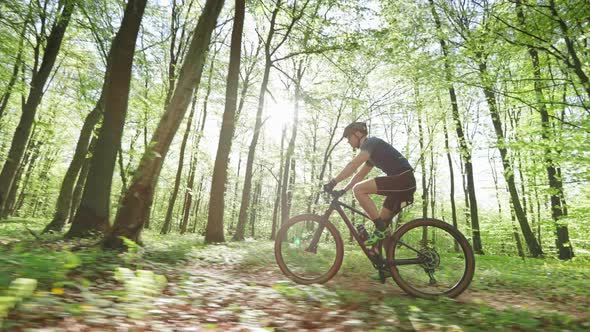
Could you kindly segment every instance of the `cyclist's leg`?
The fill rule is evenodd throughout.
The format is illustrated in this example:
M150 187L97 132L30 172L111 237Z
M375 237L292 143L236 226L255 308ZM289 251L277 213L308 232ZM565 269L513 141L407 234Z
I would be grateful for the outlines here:
M392 217L396 215L401 209L401 203L412 199L409 197L412 196L416 186L414 177L412 171L409 170L394 176L388 176L378 177L374 179L377 189L376 193L380 195L386 196L383 207L381 211L379 220L375 220L375 222L377 229L383 232L386 228ZM380 236L386 236L386 232ZM371 243L375 241L374 240L369 242Z
M374 220L379 217L379 213L377 208L375 204L369 195L377 193L378 189L376 184L375 179L368 179L358 183L354 185L353 190L354 195L365 212L366 212L370 219Z
M380 212L381 234L377 237L367 243L378 243L378 239L384 239L383 244L385 249L391 244L391 240L389 236L389 232L386 228L390 223L392 218L400 212L402 208L402 204L413 200L413 196L416 186L414 177L412 171L408 171L401 174L394 176L376 177L375 181L377 188L376 194L386 196L383 206ZM375 245L371 251L377 255L379 251L378 249Z

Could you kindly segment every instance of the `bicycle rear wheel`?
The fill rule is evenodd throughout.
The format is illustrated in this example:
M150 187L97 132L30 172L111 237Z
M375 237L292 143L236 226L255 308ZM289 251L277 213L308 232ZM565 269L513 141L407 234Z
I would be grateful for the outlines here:
M470 284L474 275L475 263L473 251L467 239L453 226L442 221L434 219L417 219L402 226L393 234L393 244L388 248L387 255L394 281L408 294L418 297L432 299L440 297L455 297L461 294Z
M304 284L323 283L331 279L338 271L341 266L344 252L342 239L337 229L329 222L320 216L311 214L305 214L294 217L282 226L277 235L275 242L275 256L278 266L286 276L297 283Z

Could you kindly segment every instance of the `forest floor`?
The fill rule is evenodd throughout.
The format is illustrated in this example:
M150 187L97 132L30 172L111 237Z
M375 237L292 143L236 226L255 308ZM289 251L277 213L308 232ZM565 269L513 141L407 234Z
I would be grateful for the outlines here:
M30 233L24 233L20 220L0 223L0 329L7 331L365 331L540 331L590 331L590 261L581 257L569 262L496 256L478 256L476 275L470 289L455 300L446 299L435 301L416 299L404 294L391 279L384 285L369 278L374 271L357 248L346 251L343 267L334 279L323 285L301 286L288 281L275 264L271 241L250 241L205 246L193 235L177 235L161 236L149 233L144 238L145 248L134 247L126 254L103 252L91 246L92 240L70 242L61 240L57 234L34 239ZM7 304L14 292L16 278L36 279L36 288L10 309ZM28 223L36 231L35 224Z

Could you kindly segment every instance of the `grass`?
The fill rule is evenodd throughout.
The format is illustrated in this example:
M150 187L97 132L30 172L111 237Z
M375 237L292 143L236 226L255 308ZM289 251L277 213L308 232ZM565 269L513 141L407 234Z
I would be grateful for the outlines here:
M278 283L272 287L283 296L296 301L314 298L326 303L334 303L372 318L385 312L390 313L394 323L387 323L375 330L391 330L393 324L404 330L437 330L490 331L513 330L525 331L546 330L560 330L579 331L590 330L590 300L590 260L584 257L565 262L554 259L522 259L515 257L485 255L476 257L476 274L470 289L470 300L461 302L445 299L438 301L414 299L407 296L391 295L370 288L378 284L369 282L369 276L375 271L358 246L345 243L345 254L342 268L338 273L339 279L322 286L314 285L305 287L291 283ZM192 234L164 236L148 231L143 234L144 246L137 253L123 254L105 251L90 245L97 240L63 241L59 235L44 235L38 240L24 228L22 218L0 223L0 297L12 280L22 277L36 279L39 284L35 301L49 304L55 309L82 316L83 304L67 303L61 297L62 291L77 291L94 287L103 287L95 297L101 301L110 296L124 296L123 289L112 277L118 267L152 270L169 278L173 270L181 270L192 261L226 265L246 274L255 274L259 270L271 271L280 278L274 255L274 243L266 240L250 240L238 243L234 242L219 245L205 246L201 237ZM45 224L44 220L26 221L27 227L38 234ZM515 305L499 305L500 299L494 299L500 293L511 298Z
M48 220L28 220L15 218L0 222L0 291L8 286L13 279L20 278L29 278L36 279L39 283L38 290L50 290L57 285L70 284L111 276L115 269L120 266L138 268L145 267L151 269L165 270L168 265L184 264L189 258L189 253L195 248L203 248L203 242L194 235L178 235L166 237L149 231L144 233L145 247L141 248L142 252L135 257L131 254L121 254L114 252L101 250L97 245L97 239L85 239L65 242L60 234L49 234L39 235ZM40 238L36 238L26 230L25 226L35 233Z

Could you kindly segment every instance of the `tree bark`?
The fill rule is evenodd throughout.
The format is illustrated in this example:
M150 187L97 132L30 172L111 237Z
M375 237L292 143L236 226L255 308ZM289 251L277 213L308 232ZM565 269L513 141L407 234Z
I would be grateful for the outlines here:
M6 108L14 87L18 78L19 70L23 63L22 59L23 55L24 44L26 31L28 25L31 18L31 12L33 7L31 2L29 4L29 8L20 33L20 38L17 52L14 64L12 73L9 80L5 91L0 98L0 122L4 115Z
M90 167L91 157L86 155L81 169L74 188L72 196L72 202L69 213L68 223L71 223L76 213L81 200L82 195ZM97 138L93 136L90 142L88 149L89 154L93 152L96 145Z
M475 54L479 60L479 69L483 90L490 113L492 122L495 130L498 150L500 151L504 172L504 177L509 190L515 214L530 252L533 257L540 257L543 253L528 223L527 217L521 205L514 178L514 172L509 160L508 151L506 147L506 141L503 130L502 123L497 107L495 93L490 85L487 70L487 65L483 58L483 54L479 53Z
M22 162L18 169L6 203L5 215L4 217L11 215L15 215L19 205L19 201L24 201L24 198L27 194L27 187L30 175L34 170L37 160L40 156L40 152L43 140L43 139L36 139L37 129L36 123L34 124L32 130L31 136L27 145ZM17 195L20 188L20 193L17 200ZM25 174L24 178L23 180L23 174Z
M338 111L335 122L334 127L330 130L328 143L324 151L322 165L320 172L318 176L318 183L321 183L323 180L327 165L332 152L336 146L340 141L340 140L333 145L332 145L342 114L344 110L344 105L343 101L338 109ZM314 201L314 205L317 205L320 197L321 191L316 188L312 188L316 193Z
M241 54L241 49L245 10L245 0L235 0L235 6L234 23L232 29L230 52L230 59L226 83L225 106L221 126L220 133L214 166L209 201L210 206L205 234L205 242L224 242L224 224L225 196L227 181L227 170L233 137L235 130L235 123L237 104Z
M429 127L427 123L427 129L429 130L430 148L430 167L429 178L430 200L431 214L432 218L435 218L436 198L436 173L437 169L434 160L435 153L434 152L434 129Z
M181 234L183 234L188 226L191 213L191 209L193 197L195 193L194 190L194 182L196 171L198 157L198 148L200 140L202 136L207 114L207 109L204 107L200 124L198 122L197 125L201 128L197 131L195 131L195 135L193 137L193 145L191 149L191 157L189 173L185 192L183 208L183 215L181 223ZM197 99L195 94L195 98L193 100L191 108L193 109L196 107ZM146 223L150 221L148 220Z
M560 17L556 7L554 0L549 0L548 6L554 19L558 22L560 29L562 33L562 37L567 47L568 53L571 58L571 62L566 60L567 65L574 70L574 72L579 79L581 83L583 88L587 94L590 99L590 81L588 76L584 70L585 65L587 69L587 63L584 65L578 55L574 46L574 40L571 38L569 29L566 22Z
M196 231L198 220L199 211L202 199L202 189L204 181L204 174L202 174L202 175L199 182L199 186L196 194L197 196L197 200L195 205L195 209L193 214L194 216L194 220L192 224L191 233L195 233Z
M48 37L41 65L31 80L31 86L27 100L22 109L22 114L12 140L11 147L4 165L0 174L0 215L4 215L6 199L14 180L15 175L24 153L25 148L27 144L38 107L42 99L45 87L55 63L58 54L61 47L62 41L74 10L75 4L75 0L65 0L59 16L54 24Z
M195 110L195 103L192 104L186 131L181 144L179 162L175 179L175 183L170 197L163 227L160 234L165 234L171 231L171 225L172 215L178 194L184 163L184 155ZM166 106L170 102L176 77L175 72L178 60L180 49L185 41L181 38L178 48L175 52L175 42L173 38L170 49L169 80L169 89L166 98ZM207 90L204 105L204 116L206 116L208 99L211 91L211 84L215 59L218 51L216 48L211 58ZM188 219L188 212L191 208L186 206L187 200L186 194L183 204L183 217L179 226L182 235L186 230ZM174 11L177 10L175 2L174 4L172 18L172 28L178 30L178 17L175 17ZM196 101L197 87L194 91L193 101ZM173 31L173 37L174 39L177 31ZM194 148L198 149L198 143L196 143ZM181 36L184 36L184 26L183 29ZM194 180L194 171L191 176ZM201 140L199 135L198 141ZM187 217L185 222L185 214ZM201 129L201 135L203 130ZM203 119L203 124L205 119Z
M276 193L273 210L273 215L271 233L271 240L275 240L277 229L278 216L280 209L280 201L283 183L283 177L280 175L283 174L283 168L286 163L284 163L284 144L286 133L286 127L283 127L281 138L280 157L279 170L279 176L277 180L277 188Z
M121 139L127 111L132 69L136 40L147 0L129 0L126 6L120 29L114 39L107 59L108 67L105 75L104 92L104 116L92 157L89 171L79 207L73 220L71 228L66 234L68 238L85 236L96 232L105 234L109 228L110 199L112 180L117 156L117 152L121 145Z
M529 46L528 51L533 67L535 97L539 113L541 118L542 132L542 139L544 143L544 159L550 191L551 211L552 218L556 229L556 245L558 249L559 259L566 260L573 258L574 256L573 248L569 239L568 227L558 220L564 215L563 202L562 203L563 192L563 188L561 180L555 175L557 174L550 147L553 143L551 137L551 123L545 101L542 83L541 70L538 52L536 48ZM517 16L521 25L526 26L524 14L520 1L516 1ZM553 1L550 2L554 5Z
M229 234L233 233L237 207L237 203L238 191L240 179L240 171L242 160L241 150L239 154L238 166L234 187L232 203L232 207L230 223L228 230L231 233ZM277 198L278 196L278 191L277 193Z
M186 56L179 74L173 96L151 140L151 149L143 155L134 177L122 201L122 205L118 210L114 225L111 231L105 239L102 245L106 248L124 249L124 245L120 237L122 236L137 242L144 224L149 215L149 207L152 203L154 188L164 160L174 136L186 112L193 91L200 81L206 56L212 33L217 21L218 16L223 6L223 0L207 0L197 24Z
M428 189L426 175L427 172L425 163L425 159L426 154L424 142L424 133L422 121L422 107L421 103L419 99L419 91L417 85L414 88L414 93L415 101L417 112L419 139L420 153L420 165L422 172L421 171L422 199L422 217L427 219L428 215ZM426 227L423 228L426 230Z
M278 0L272 13L269 30L265 44L265 64L264 71L259 94L255 125L247 159L241 203L237 226L233 238L234 241L244 240L244 233L247 220L247 211L250 205L250 198L252 182L253 164L259 136L262 125L262 114L264 107L266 94L272 62L271 57L271 44L275 32L275 26L276 20L282 0Z
M514 208L512 204L512 199L510 203L511 209L511 223L512 231L516 246L519 257L525 257L525 254L524 249L522 245L522 242L515 223L515 213Z
M252 204L249 211L250 213L251 238L255 238L255 226L259 208L259 203L261 191L261 179L258 179L255 186L253 200L252 199Z
M498 220L502 220L502 208L500 196L500 190L498 181L498 177L495 165L494 157L490 156L488 158L489 161L492 174L492 178L494 183L495 193L497 201L498 207Z
M451 209L452 219L452 223L455 228L459 229L458 224L456 211L455 194L454 171L452 159L449 146L449 137L446 119L446 115L443 115L443 126L445 141L445 149L447 157L449 167L450 197ZM458 243L455 243L455 251L459 251Z
M282 176L281 197L281 226L289 219L289 214L290 210L288 200L288 192L290 191L289 166L294 153L297 132L299 108L299 103L301 96L301 83L305 70L304 63L303 65L304 60L300 60L296 68L296 75L294 80L295 86L295 97L294 114L292 126L292 133L286 153L285 158L285 165ZM291 178L294 179L294 174Z
M312 136L311 157L311 163L310 182L312 186L312 191L315 187L316 171L316 163L317 141L317 134L318 128L317 117L313 117L312 120L313 132ZM312 212L312 205L314 201L313 195L309 195L309 198L307 204L307 208L306 213L311 214Z
M171 224L172 214L178 193L182 176L182 172L184 165L184 157L186 146L191 128L192 123L195 110L195 107L192 107L187 120L186 129L182 140L179 154L179 158L175 180L174 186L168 203L168 206L163 226L160 233L163 234L167 234L171 229ZM192 94L196 94L195 90ZM194 95L193 98L197 98Z
M185 194L185 206L183 213L183 220L181 224L187 223L190 213L190 206L192 203L192 196L188 194L193 192L194 181L199 151L199 145L204 133L204 129L208 113L208 105L211 89L214 62L218 51L216 48L214 56L212 56L206 93L203 103L202 118L200 124L200 128L198 132L196 132L196 138L193 142L191 160L191 172L190 172L187 186L187 190ZM193 102L193 108L195 105Z
M22 207L27 191L28 186L38 160L41 156L41 148L43 144L42 137L41 140L36 141L30 148L30 155L26 157L19 171L20 174L17 177L17 181L19 181L23 170L27 166L27 171L25 172L25 176L22 184L19 196L17 200L14 199L16 196L11 197L9 201L9 211L10 215L16 214L18 210ZM47 181L47 176L40 176L40 181L45 184ZM19 186L17 182L17 185L12 185L15 189L14 193L16 193L16 190Z
M32 215L32 218L35 218L38 210L41 216L45 215L45 211L47 204L46 194L48 190L49 184L49 173L55 162L60 152L60 148L57 148L44 158L45 160L43 165L38 176L41 183L41 187L35 191L34 196L31 200L34 203ZM32 173L32 168L27 174L25 181L25 185L31 177ZM15 209L18 210L21 206L17 205ZM27 187L23 186L23 190Z
M63 228L70 214L75 184L82 168L87 158L88 150L92 134L96 125L102 116L102 105L104 98L101 96L95 107L86 117L79 136L74 155L63 179L56 205L56 209L52 220L45 228L42 233L46 233L52 231L61 231Z
M452 70L449 57L448 45L444 38L439 37L439 41L444 58L445 76L451 103L451 109L460 148L460 155L463 162L467 186L469 214L470 225L472 230L473 246L474 251L479 254L483 254L483 247L481 242L477 202L475 190L475 183L473 175L473 171L471 151L465 134L463 131L463 127L459 113L458 102L455 89L452 83L453 79ZM430 4L431 12L433 16L438 34L443 37L443 33L439 17L434 5L434 0L429 0Z

